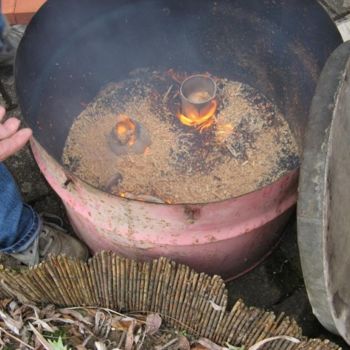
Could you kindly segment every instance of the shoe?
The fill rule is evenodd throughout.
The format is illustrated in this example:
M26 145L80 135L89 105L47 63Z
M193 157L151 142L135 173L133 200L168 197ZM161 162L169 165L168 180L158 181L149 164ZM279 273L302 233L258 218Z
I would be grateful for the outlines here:
M11 254L10 255L24 264L30 266L36 265L50 256L64 255L70 257L85 261L89 258L89 252L87 248L83 243L69 235L66 232L63 228L63 221L57 216L46 214L41 214L42 226L39 234L31 245L25 250L19 253Z
M26 26L20 25L16 25L9 27L7 25L3 35L2 44L0 52L0 66L12 66L14 63L17 49L25 31Z

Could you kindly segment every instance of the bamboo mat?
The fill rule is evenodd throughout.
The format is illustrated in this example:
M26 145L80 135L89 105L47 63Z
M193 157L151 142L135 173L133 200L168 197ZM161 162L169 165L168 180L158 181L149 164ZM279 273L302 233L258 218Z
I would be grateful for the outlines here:
M63 257L53 257L35 267L20 271L7 270L3 266L0 270L0 290L3 297L16 298L20 301L44 304L50 303L63 306L98 306L117 310L121 312L130 312L159 313L168 325L186 331L195 336L205 337L221 345L228 343L237 346L243 346L247 349L261 340L279 335L296 337L303 340L300 344L295 344L282 340L271 343L264 349L289 350L309 349L314 350L341 349L328 341L303 339L301 330L294 320L282 314L277 317L274 313L247 306L241 300L237 301L230 311L227 306L228 292L222 279L217 276L209 276L203 273L198 273L188 267L163 258L149 262L139 262L121 257L112 252L100 252L86 263Z

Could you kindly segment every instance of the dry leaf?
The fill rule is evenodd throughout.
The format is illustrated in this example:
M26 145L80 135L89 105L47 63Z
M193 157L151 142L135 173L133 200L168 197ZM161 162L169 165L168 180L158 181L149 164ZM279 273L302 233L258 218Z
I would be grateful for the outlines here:
M55 327L51 327L48 323L43 320L38 320L40 319L33 321L33 324L41 327L46 331L51 332L49 333L53 333L59 328ZM32 319L33 318L28 318L28 320Z
M72 347L72 349L74 349L78 348L76 347L82 345L80 346L86 347L82 343L84 340L84 334L79 334L79 336L73 335L71 335L71 330L68 331L69 335L67 339L69 339L69 343Z
M225 311L225 307L219 305L215 303L211 300L209 302L212 307L215 311Z
M55 313L56 311L56 307L52 304L50 304L46 306L41 312L42 315L46 318L52 317Z
M135 321L137 321L133 318L127 317L122 318L118 317L113 317L111 324L111 327L117 330L122 331L128 331L129 328L131 324Z
M80 345L85 348L89 342L93 336L92 334L89 334L84 340L82 344ZM82 348L81 350L83 350ZM85 350L87 349L83 349Z
M52 347L46 340L35 328L30 322L29 325L29 326L31 330L32 330L35 335L37 339L43 347L47 350L53 350Z
M39 315L40 313L40 309L37 307L33 305L27 304L24 306L24 310L27 309L29 309L33 311L34 313L35 320L36 319L40 319Z
M208 350L208 348L200 344L196 344L190 348L192 349L190 350Z
M136 320L133 319L133 320L130 325L128 330L125 345L125 350L132 350L133 345L134 341L134 332L136 324Z
M77 321L70 319L61 317L60 318L58 314L56 314L55 317L54 317L47 319L43 320L46 322L52 322L52 321L56 322L60 322L68 324L76 324L77 322Z
M4 299L0 301L0 306L2 309L6 309L8 305L12 302L12 299Z
M18 303L15 301L11 301L8 306L8 307L10 310L11 315L14 316L11 314L19 308L19 307Z
M14 309L11 309L10 313L13 318L17 318L17 317L22 315L26 308L26 306L20 306L22 307L18 307Z
M95 321L94 332L95 334L99 333L103 326L105 321L106 317L104 313L98 310L95 315Z
M11 331L17 335L20 335L20 330L21 330L23 326L23 323L22 319L18 320L16 320L14 319L4 312L0 310L0 316L6 325Z
M204 349L209 350L225 350L228 348L224 348L216 344L208 339L204 338L200 338L196 343L197 343L204 347Z
M177 343L178 339L179 338L174 338L164 345L160 345L155 347L155 350L163 350L167 349L174 344Z
M159 314L149 314L146 319L146 322L145 333L149 335L153 335L158 332L158 331L160 328L162 323L162 319Z
M190 344L188 340L185 336L180 336L178 339L178 341L177 346L178 350L190 350L191 348Z
M134 343L137 344L139 344L139 347L140 347L141 344L142 346L143 340L144 342L145 333L142 332L142 328L140 326L137 331L135 336L134 337ZM139 343L139 342L141 338L141 342L140 345Z
M285 336L277 336L275 337L269 338L261 341L249 348L249 350L257 350L267 343L272 342L276 340L285 340L296 344L301 342L297 339L293 337Z
M105 344L101 342L95 342L95 344L96 350L107 350L107 348Z
M77 320L88 325L92 325L92 324L89 317L84 317L80 312L68 308L57 310L60 312L65 315L71 316Z

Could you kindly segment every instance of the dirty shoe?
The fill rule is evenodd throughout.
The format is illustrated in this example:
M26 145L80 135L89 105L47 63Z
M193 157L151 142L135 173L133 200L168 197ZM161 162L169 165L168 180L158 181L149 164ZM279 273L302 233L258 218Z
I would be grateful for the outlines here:
M67 234L65 230L62 228L63 224L61 219L55 216L46 214L41 216L42 220L42 225L40 233L33 243L25 250L19 253L11 254L11 256L23 263L30 266L35 265L44 260L49 256L64 255L85 261L90 256L87 247L81 242Z
M0 40L0 66L13 65L15 59L16 51L25 31L26 27L22 25L15 25L11 27L5 23L5 27Z

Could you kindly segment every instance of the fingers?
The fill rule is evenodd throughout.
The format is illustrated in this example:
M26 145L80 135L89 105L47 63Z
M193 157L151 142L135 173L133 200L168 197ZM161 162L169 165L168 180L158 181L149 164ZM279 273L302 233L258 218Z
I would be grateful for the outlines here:
M20 121L16 118L10 118L2 123L4 119L6 112L5 108L0 105L0 162L6 159L15 153L23 147L28 141L32 135L32 131L29 129L23 129L18 131L20 125Z
M14 154L22 148L28 141L32 135L32 133L31 129L22 129L10 137L0 141L0 162L5 160L6 159L10 156Z
M5 123L1 124L0 125L0 140L2 140L10 137L14 134L15 134L18 129L20 125L20 121L16 118L9 118Z
M2 106L0 106L0 123L2 121L6 113L6 111L4 107Z

